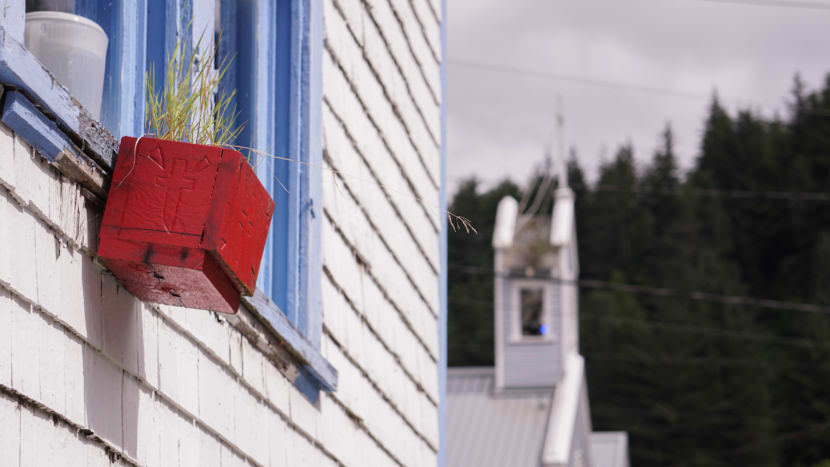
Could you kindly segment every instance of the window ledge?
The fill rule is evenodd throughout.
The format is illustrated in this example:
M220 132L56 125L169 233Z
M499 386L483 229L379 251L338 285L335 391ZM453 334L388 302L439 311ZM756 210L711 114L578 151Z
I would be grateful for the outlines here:
M337 371L323 356L318 348L302 335L300 331L290 322L286 315L258 288L253 297L242 297L243 304L256 314L261 317L275 338L284 343L290 353L301 362L311 378L319 387L326 391L331 392L336 390L338 379Z
M117 141L100 123L92 118L88 113L33 55L19 42L14 38L0 25L0 82L7 91L15 90L21 93L38 108L55 129L64 132L80 150L108 171L112 166L117 147ZM53 161L57 154L43 153L48 158Z

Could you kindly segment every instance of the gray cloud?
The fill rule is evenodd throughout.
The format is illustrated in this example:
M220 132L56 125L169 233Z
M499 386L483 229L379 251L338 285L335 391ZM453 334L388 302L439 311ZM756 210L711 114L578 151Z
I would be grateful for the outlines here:
M668 121L675 130L681 164L688 167L694 159L711 93L715 88L729 109L748 107L767 116L786 112L786 99L797 71L812 88L818 85L830 69L830 11L724 4L697 0L559 1L448 0L448 48L448 172L452 192L459 177L475 174L487 181L508 176L522 181L540 160L554 124L556 96L561 94L565 108L567 145L577 148L582 165L594 173L605 148L609 159L619 144L633 142L639 163L646 163L657 144L659 133ZM489 71L453 64L453 60L492 64L556 74L688 92L702 97L675 96L624 87L616 87Z

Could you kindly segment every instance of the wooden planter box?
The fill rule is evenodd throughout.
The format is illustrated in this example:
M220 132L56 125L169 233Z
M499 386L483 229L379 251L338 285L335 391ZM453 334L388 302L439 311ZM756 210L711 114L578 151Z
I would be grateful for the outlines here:
M241 294L252 295L275 204L239 151L216 147L146 138L123 137L121 142L99 235L98 255L126 289L144 301L230 313L237 312Z

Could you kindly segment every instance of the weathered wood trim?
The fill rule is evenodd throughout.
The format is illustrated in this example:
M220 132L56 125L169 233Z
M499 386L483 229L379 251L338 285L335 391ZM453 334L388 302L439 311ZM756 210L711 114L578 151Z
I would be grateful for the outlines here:
M106 199L107 195L107 188L105 179L103 174L86 164L84 164L73 154L68 151L61 151L53 161L53 165L62 173L70 179L78 183L101 199Z
M293 355L298 358L323 389L329 392L337 390L338 371L328 363L316 346L309 341L290 321L286 315L269 299L261 289L257 289L253 297L243 297L243 302L246 306L260 315L270 327L275 336L286 344Z
M27 98L17 91L10 91L5 93L6 97L0 120L19 136L25 140L63 174L79 184L102 199L106 199L105 175L97 165L80 154L76 147L57 126L54 122L45 117Z
M25 47L0 25L0 84L18 89L34 102L38 103L44 114L52 120L79 146L80 150L86 152L107 169L111 169L117 149L117 141L99 122L93 119L85 109L70 95L68 90L55 79Z
M5 101L0 119L5 124L17 134L32 145L37 151L51 162L55 160L60 152L66 151L74 155L76 154L76 147L57 126L54 122L46 118L27 98L17 91L10 91L5 94Z
M3 0L0 3L0 17L2 17L2 24L4 24L10 35L20 42L24 40L25 18L25 1L21 0Z

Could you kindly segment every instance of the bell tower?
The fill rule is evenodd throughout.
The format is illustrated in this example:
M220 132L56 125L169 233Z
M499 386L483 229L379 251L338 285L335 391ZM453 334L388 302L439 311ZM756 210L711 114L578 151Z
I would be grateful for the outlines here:
M522 388L554 387L561 378L565 359L569 354L578 352L578 289L575 281L578 276L578 261L574 215L574 196L568 185L561 134L562 117L558 114L557 121L560 132L560 150L554 164L557 184L552 211L547 215L521 214L518 202L511 197L505 197L498 205L492 245L494 249L494 302L496 386L498 390Z

